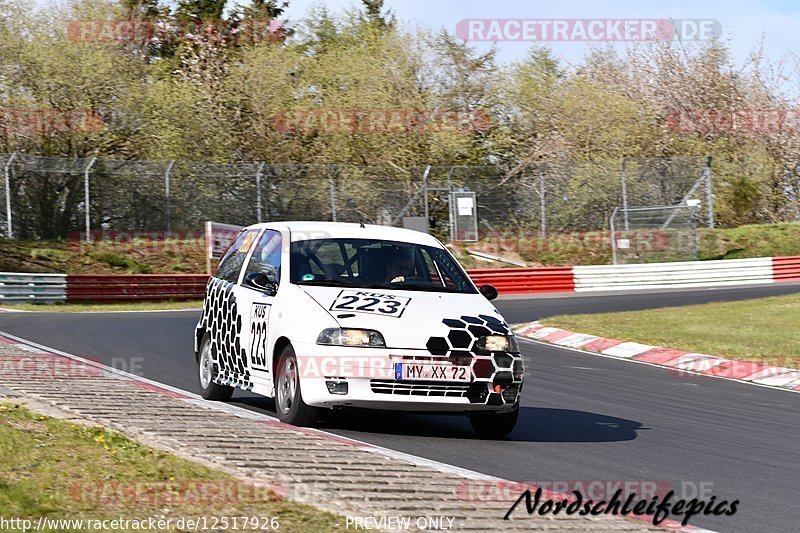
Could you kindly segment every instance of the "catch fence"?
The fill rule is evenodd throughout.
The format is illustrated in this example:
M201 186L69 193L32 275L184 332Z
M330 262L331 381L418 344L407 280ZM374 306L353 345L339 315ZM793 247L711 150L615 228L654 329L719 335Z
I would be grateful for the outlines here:
M459 210L450 204L455 192L475 192L478 233L499 232L546 236L553 232L608 230L609 216L615 207L680 204L690 197L704 200L696 215L698 225L714 227L714 202L710 156L594 161L548 161L514 167L480 166L360 167L349 165L243 163L225 164L184 161L128 161L105 158L58 158L16 154L0 154L3 175L0 206L0 234L18 239L58 239L77 232L108 231L192 231L201 229L206 219L243 226L258 222L289 220L326 220L402 226L405 218L428 221L430 232L446 241L450 239L452 214Z

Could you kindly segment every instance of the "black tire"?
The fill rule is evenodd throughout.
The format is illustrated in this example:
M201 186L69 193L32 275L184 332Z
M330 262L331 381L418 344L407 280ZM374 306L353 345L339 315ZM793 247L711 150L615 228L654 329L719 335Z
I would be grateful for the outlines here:
M468 416L471 425L473 429L480 437L488 439L499 439L505 437L513 431L517 422L519 411L519 404L517 404L512 411L506 412L475 413Z
M198 364L198 378L202 397L207 400L220 401L229 401L235 388L218 384L213 381L218 372L218 366L212 363L211 354L211 340L208 334L205 334L202 340L197 360Z
M277 414L281 422L298 426L313 426L321 414L320 409L309 406L302 400L300 380L296 355L291 345L287 345L281 352L275 374L275 402Z

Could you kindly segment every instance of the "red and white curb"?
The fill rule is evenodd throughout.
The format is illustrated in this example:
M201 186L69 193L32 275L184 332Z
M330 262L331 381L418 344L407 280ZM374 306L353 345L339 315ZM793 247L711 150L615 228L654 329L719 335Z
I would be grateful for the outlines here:
M711 355L687 352L674 349L612 339L545 326L537 321L513 326L513 330L517 336L572 349L594 353L615 358L642 362L665 367L675 371L747 382L800 393L800 370L778 366L772 366L762 362L738 361Z

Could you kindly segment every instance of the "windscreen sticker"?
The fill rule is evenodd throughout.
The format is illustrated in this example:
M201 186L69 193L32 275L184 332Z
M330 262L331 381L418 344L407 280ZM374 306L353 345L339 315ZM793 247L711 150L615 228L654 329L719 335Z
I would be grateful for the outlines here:
M331 311L342 311L378 314L397 318L401 317L411 299L407 297L381 293L377 293L366 290L342 290L334 301L330 308Z
M257 230L252 230L247 233L238 250L238 252L244 254L248 252L250 248L253 243L258 232Z

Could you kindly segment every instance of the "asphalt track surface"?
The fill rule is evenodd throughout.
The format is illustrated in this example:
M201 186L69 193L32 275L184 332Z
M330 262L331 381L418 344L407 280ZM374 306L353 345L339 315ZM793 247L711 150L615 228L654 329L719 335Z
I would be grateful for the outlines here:
M519 425L506 441L477 440L464 417L347 412L336 415L327 422L329 431L367 442L506 479L528 482L577 481L649 481L670 485L690 498L705 489L705 499L740 500L738 514L728 517L695 516L689 524L719 531L750 532L779 532L800 530L796 494L800 481L800 394L712 378L679 376L662 368L601 357L525 341L521 342L527 369ZM0 313L0 330L70 353L95 360L186 390L198 392L191 337L199 312L107 313ZM761 287L662 293L553 296L497 300L497 306L510 322L527 321L554 314L639 309L800 292L800 285L770 285ZM273 414L273 401L237 392L232 402L246 408Z

